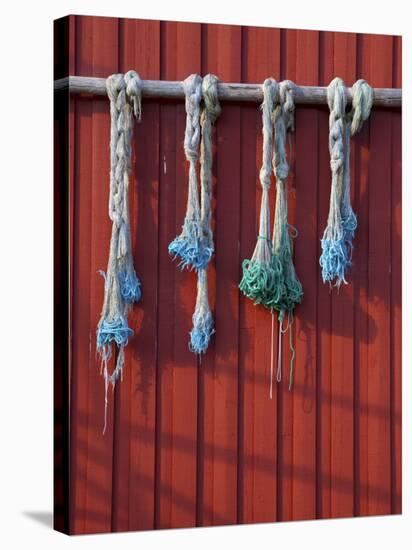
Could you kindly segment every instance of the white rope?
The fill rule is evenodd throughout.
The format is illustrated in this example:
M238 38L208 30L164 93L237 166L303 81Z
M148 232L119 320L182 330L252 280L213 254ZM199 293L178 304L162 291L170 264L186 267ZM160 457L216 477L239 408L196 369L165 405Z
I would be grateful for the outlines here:
M275 215L272 240L273 246L273 261L281 274L274 295L273 306L279 313L279 344L277 382L281 382L282 372L282 335L290 328L289 323L283 331L283 320L286 311L290 320L296 305L301 302L303 295L302 285L297 277L293 261L293 255L291 229L293 229L296 237L298 231L288 223L288 209L287 180L289 173L289 164L286 152L287 135L289 139L289 155L291 155L291 134L294 129L294 114L295 108L294 99L296 86L293 82L287 80L280 82L280 101L274 110L273 117L275 129L275 134L273 156L273 169L276 179L276 198ZM294 351L290 337L291 355L291 369L293 365Z
M262 85L263 93L263 102L261 106L262 114L262 132L263 136L262 159L262 164L259 175L262 191L259 224L259 231L256 244L251 259L244 259L242 263L242 279L239 285L241 291L256 304L261 304L272 310L274 290L277 286L280 273L279 266L275 266L273 261L272 246L270 238L270 222L269 191L271 183L273 143L273 111L279 100L279 85L273 78L267 78Z
M105 384L105 409L104 432L106 427L107 405L107 393L109 382L114 386L122 371L124 364L124 348L133 332L127 325L127 312L132 302L140 298L140 283L134 270L131 249L131 241L128 198L129 174L131 163L132 118L133 112L140 118L141 110L141 95L142 83L136 72L130 71L124 75L116 74L107 77L106 85L110 103L111 125L110 153L111 163L110 173L109 216L112 221L112 228L108 264L106 273L100 272L104 277L105 281L104 301L101 315L97 330L97 351L101 354L103 373ZM109 375L108 362L111 357L113 342L117 347L118 351L115 369Z
M211 200L212 178L213 153L212 150L212 127L221 113L221 107L218 98L218 78L212 74L208 74L203 78L202 89L204 105L202 109L200 124L201 124L200 166L201 196L201 222L205 244L203 245L213 249L213 237L211 229Z
M189 219L200 220L200 211L197 180L197 169L196 167L199 155L200 131L200 104L202 97L202 78L196 74L192 74L183 83L185 94L186 118L186 126L184 142L184 149L186 158L189 163L189 186L187 216Z
M277 378L277 383L281 382L282 374L282 333L283 335L282 328L282 324L280 321L279 323L278 345L278 357Z
M211 226L211 208L212 174L213 155L212 146L212 126L222 111L218 99L218 80L215 75L209 74L203 78L202 89L204 103L200 121L201 127L200 164L201 198L201 247L203 251L203 256L210 259L214 251L213 236ZM205 269L198 269L198 290L195 309L192 320L193 328L190 334L190 350L200 355L207 350L211 337L215 331L213 319L210 309L208 297L207 262Z
M179 266L183 269L204 269L210 259L210 255L206 257L202 245L202 238L201 219L197 175L197 163L199 155L200 129L200 105L202 97L202 78L196 74L191 74L183 83L185 96L186 124L184 142L184 148L186 159L189 163L189 175L187 205L185 218L181 234L172 241L169 246L169 252L174 259L180 258Z
M272 399L273 388L274 360L274 312L272 309L271 316L271 353L270 374L270 389L269 396L270 394L270 399Z
M272 114L279 100L279 85L273 78L267 78L263 84L263 93L264 99L261 107L262 111L262 129L263 139L262 164L259 175L262 191L261 207L260 211L259 238L252 257L252 261L256 260L260 262L264 265L270 263L272 255L270 240L270 220L269 191L271 184L273 145L273 127Z

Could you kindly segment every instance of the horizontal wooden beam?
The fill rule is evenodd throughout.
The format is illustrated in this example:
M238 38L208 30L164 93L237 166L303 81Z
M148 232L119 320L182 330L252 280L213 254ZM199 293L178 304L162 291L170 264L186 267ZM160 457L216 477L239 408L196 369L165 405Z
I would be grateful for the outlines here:
M79 94L106 95L106 87L104 78L70 76L54 81L54 91L69 89L70 93ZM263 96L260 84L227 83L220 83L218 87L219 99L225 101L239 101L262 102ZM175 81L143 80L143 97L154 98L184 99L184 92L182 82ZM295 100L296 104L321 104L326 103L327 87L296 86ZM401 107L402 101L402 90L398 88L374 88L374 105L386 107ZM351 88L348 88L348 101L350 102L352 98Z

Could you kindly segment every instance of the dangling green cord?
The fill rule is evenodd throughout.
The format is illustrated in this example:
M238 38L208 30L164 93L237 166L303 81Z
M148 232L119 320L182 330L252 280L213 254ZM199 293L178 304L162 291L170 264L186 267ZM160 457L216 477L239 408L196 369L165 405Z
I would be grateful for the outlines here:
M292 321L290 326L289 329L289 341L291 353L290 365L289 380L289 391L290 391L292 387L292 383L293 367L295 355L295 350L293 345L292 334L293 317L292 316Z

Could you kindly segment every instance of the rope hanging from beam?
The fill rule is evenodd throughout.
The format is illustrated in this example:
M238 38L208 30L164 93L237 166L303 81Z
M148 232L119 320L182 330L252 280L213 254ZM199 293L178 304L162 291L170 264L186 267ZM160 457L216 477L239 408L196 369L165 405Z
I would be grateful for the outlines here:
M217 89L218 80L215 75L209 74L203 78L202 89L204 104L202 108L201 119L200 175L201 191L201 226L203 247L214 252L213 234L211 227L212 170L213 159L212 146L212 127L222 111L218 100ZM193 315L193 328L190 334L190 349L199 356L207 350L211 337L215 331L213 319L209 306L207 266L198 270L197 295L195 311Z
M173 259L179 259L178 266L182 269L196 270L197 274L197 295L195 311L192 318L193 327L190 333L190 339L189 348L195 353L200 355L206 351L214 331L213 318L209 308L208 293L207 268L214 251L213 235L211 228L211 195L212 173L212 126L219 115L221 110L217 97L217 77L207 74L203 80L198 74L192 74L184 81L186 117L186 125L184 143L184 148L186 159L189 163L188 195L186 212L181 233L170 244L168 250ZM199 143L200 145L200 199L198 190L197 165L199 154ZM203 98L205 104L200 106Z
M294 84L290 81L285 81L278 84L274 79L270 78L263 83L262 125L263 141L262 168L259 174L262 188L262 198L260 214L259 232L255 249L251 259L244 260L242 264L243 275L238 288L257 305L262 305L272 312L271 366L270 387L270 398L272 398L273 378L273 342L274 324L273 319L274 311L278 312L279 328L277 381L281 381L281 362L282 334L290 329L291 358L289 387L291 387L294 355L291 330L295 305L302 300L303 293L302 286L296 275L292 257L291 227L288 222L288 214L286 182L289 174L289 166L286 155L286 135L290 135L294 127ZM272 169L276 178L276 194L275 217L272 241L270 239L270 218L269 197ZM289 314L287 326L283 329L285 313ZM294 230L295 237L298 232Z
M104 301L100 319L97 329L97 350L101 358L101 367L105 382L105 409L103 433L105 432L106 424L109 383L114 388L116 382L122 374L124 363L124 349L134 332L128 325L127 318L128 312L133 302L137 302L141 296L140 282L134 270L131 248L131 238L128 194L129 190L129 173L131 165L132 115L141 120L141 81L139 75L132 70L124 74L115 74L108 77L106 83L110 102L111 124L110 152L111 164L110 173L109 216L112 222L112 229L107 269L106 273L99 271L104 278ZM109 374L108 363L112 356L112 344L116 345L117 355L114 370Z
M359 132L364 122L369 116L373 102L373 90L365 80L358 80L353 87L354 94L351 112L346 112L347 101L346 88L342 79L334 78L328 88L328 103L330 111L329 124L329 140L330 162L332 177L329 214L327 224L321 242L322 253L319 261L322 268L322 275L323 281L339 288L342 283L347 284L345 276L352 262L353 240L357 224L356 216L352 209L350 197L350 136Z

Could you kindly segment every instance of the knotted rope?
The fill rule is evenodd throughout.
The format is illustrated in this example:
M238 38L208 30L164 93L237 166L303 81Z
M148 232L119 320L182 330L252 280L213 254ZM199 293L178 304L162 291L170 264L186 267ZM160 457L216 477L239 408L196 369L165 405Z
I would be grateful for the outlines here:
M112 221L112 229L107 269L106 273L100 272L105 279L103 307L97 329L97 350L101 357L103 374L105 381L105 417L103 434L106 428L107 394L109 383L114 387L117 380L121 375L124 364L124 348L134 331L128 327L127 316L128 310L132 303L138 301L141 296L140 282L134 270L131 249L131 241L128 193L131 158L132 118L134 112L140 121L142 83L137 73L130 71L125 74L113 74L106 79L106 87L110 102L111 126L110 152L111 164L110 175L109 216ZM112 342L116 344L118 351L115 368L110 375L108 371L108 362L112 355Z
M274 225L272 242L273 260L281 269L281 276L278 282L278 286L271 302L271 308L278 311L279 329L279 347L277 380L281 381L281 344L282 334L291 328L293 320L293 312L296 305L301 302L303 295L302 285L297 277L292 257L292 237L297 237L297 231L288 222L287 180L289 173L289 166L286 154L286 135L290 136L294 129L294 101L295 85L287 80L280 83L280 103L276 107L273 114L275 133L273 161L273 168L276 179L276 200ZM289 389L291 388L294 351L292 344L292 336L290 331L290 341L291 353ZM286 329L283 329L283 320L286 312L288 315L288 323Z
M205 250L213 252L214 248L211 224L211 201L213 156L212 147L212 127L221 112L218 96L218 80L216 76L209 74L203 78L202 89L204 104L202 110L200 122L201 126L200 166L201 198L201 247ZM197 297L195 311L193 315L193 328L190 334L190 349L197 354L205 353L207 349L214 330L213 318L209 308L207 278L207 265L202 269L198 269Z
M346 114L347 97L346 88L342 79L336 78L328 85L327 96L330 111L329 124L329 144L332 178L330 204L327 226L321 241L322 253L320 260L323 281L331 284L335 279L335 285L339 288L342 283L347 284L345 277L346 272L351 264L354 234L357 226L357 221L350 202L350 136L358 132L369 115L373 101L373 89L363 80L357 81L352 88L353 98L351 111Z
M352 108L348 116L348 117L351 122L351 135L353 136L361 130L364 122L368 119L373 103L374 96L372 87L363 79L359 79L352 87Z
M280 261L272 255L272 244L270 238L270 224L269 191L271 183L273 140L273 134L272 113L279 100L279 85L273 78L267 78L263 84L262 122L263 145L262 164L260 172L260 181L262 189L262 195L260 213L259 232L256 245L251 259L243 259L242 268L243 273L239 287L245 296L253 300L255 304L261 304L272 310L274 301L279 298L282 274Z
M168 249L173 259L180 257L180 269L204 269L207 265L213 252L213 246L204 246L198 190L197 175L197 163L199 155L198 151L200 139L200 105L202 97L202 78L196 74L191 74L183 83L185 96L186 122L184 145L185 156L189 164L188 196L186 213L181 234L170 243Z

